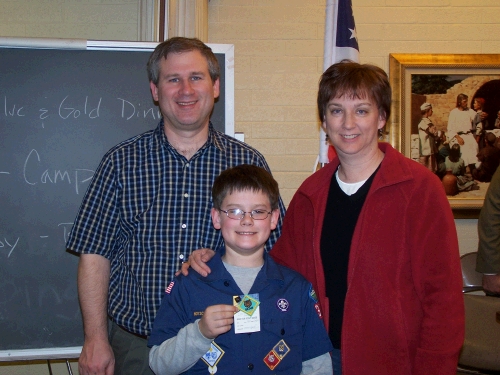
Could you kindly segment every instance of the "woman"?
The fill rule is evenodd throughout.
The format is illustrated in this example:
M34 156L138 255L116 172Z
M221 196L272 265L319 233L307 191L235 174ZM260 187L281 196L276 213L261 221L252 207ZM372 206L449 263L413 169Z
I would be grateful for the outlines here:
M318 109L322 125L337 152L337 158L306 180L294 195L285 216L282 234L270 253L277 261L300 272L313 283L324 319L336 351L334 355L334 373L339 374L337 357L341 354L342 374L427 374L455 374L458 357L464 334L464 311L461 289L462 285L457 236L452 212L439 179L426 168L403 156L388 144L378 142L378 133L385 125L390 114L391 92L386 73L378 67L345 61L334 65L324 72L319 85Z

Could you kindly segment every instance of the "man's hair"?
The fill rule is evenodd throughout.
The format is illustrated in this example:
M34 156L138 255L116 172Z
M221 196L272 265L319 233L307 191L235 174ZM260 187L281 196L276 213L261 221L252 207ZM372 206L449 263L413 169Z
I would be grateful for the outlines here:
M214 181L212 192L213 206L217 209L221 209L222 203L226 196L236 191L250 191L257 192L261 191L268 196L272 210L278 209L279 203L279 188L277 182L268 171L255 165L243 164L228 169L222 172Z
M462 93L457 96L456 105L457 108L461 106L461 103L463 99L468 99L468 96L465 94Z
M341 62L331 65L322 75L319 84L317 103L320 121L325 122L326 109L328 104L331 99L345 97L352 99L369 99L376 103L380 113L387 121L390 115L391 109L391 97L392 93L387 74L379 67L369 64L361 64L353 62L349 60L342 60Z
M208 65L208 70L213 84L220 77L220 68L217 59L211 49L197 38L173 37L163 42L156 47L149 59L147 65L148 77L150 81L157 85L159 81L160 67L160 63L163 58L167 59L169 54L174 53L181 53L193 51L198 51L206 58Z

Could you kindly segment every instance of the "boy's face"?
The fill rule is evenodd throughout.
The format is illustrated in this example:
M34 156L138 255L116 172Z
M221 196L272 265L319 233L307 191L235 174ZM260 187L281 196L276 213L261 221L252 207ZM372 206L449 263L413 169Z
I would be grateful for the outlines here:
M263 253L265 244L269 237L271 230L275 230L279 216L279 210L277 209L271 212L271 208L268 196L261 191L256 192L249 190L235 191L224 198L221 206L221 210L238 209L248 213L240 220L229 218L225 213L213 208L211 212L212 220L215 229L220 229L226 246L226 253L236 257L247 256L259 252ZM271 213L266 219L260 220L251 219L250 213L254 210L263 210Z

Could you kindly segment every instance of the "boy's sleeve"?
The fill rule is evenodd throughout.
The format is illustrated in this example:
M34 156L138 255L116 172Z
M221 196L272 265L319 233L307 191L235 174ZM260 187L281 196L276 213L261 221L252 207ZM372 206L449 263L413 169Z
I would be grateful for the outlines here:
M149 359L150 366L154 372L163 375L178 374L190 368L209 350L212 340L205 338L198 329L198 320L190 321L189 307L190 305L189 301L190 295L187 291L185 284L189 284L187 278L180 276L173 280L167 288L154 322L152 331L148 341L148 346L153 347L150 352Z
M318 303L316 295L310 283L304 280L303 285L303 296L302 300L304 305L303 308L304 315L303 324L303 351L302 356L303 362L320 356L333 350L333 347L323 323L316 308L317 303Z
M164 341L176 336L180 329L191 323L188 319L188 314L186 309L189 304L189 301L185 301L184 298L189 298L189 294L181 292L184 290L180 277L176 277L167 287L159 309L154 320L152 331L148 341L148 346L151 347L155 345L159 345Z
M325 353L325 354L303 362L302 365L302 370L301 375L333 375L332 359L329 353Z
M213 340L205 338L199 330L198 320L189 324L180 330L176 336L165 341L160 345L155 345L151 350L149 356L149 364L151 368L156 374L169 375L176 375L185 372L195 365L200 359L209 349Z

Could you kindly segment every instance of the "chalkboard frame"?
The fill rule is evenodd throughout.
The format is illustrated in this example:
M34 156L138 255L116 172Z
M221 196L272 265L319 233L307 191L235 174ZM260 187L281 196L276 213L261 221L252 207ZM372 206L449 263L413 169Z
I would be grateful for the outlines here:
M14 37L0 37L0 54L2 48L50 49L67 49L90 50L121 51L152 51L159 43L153 42L104 41L99 41L71 39L22 38ZM224 123L225 133L231 136L235 137L234 128L234 45L228 44L208 44L216 55L223 55L225 63L224 70L225 78L224 87L225 91L224 102ZM62 359L78 358L81 352L82 346L74 346L70 347L60 347L4 350L0 350L0 362L12 361ZM143 84L147 85L147 81Z

